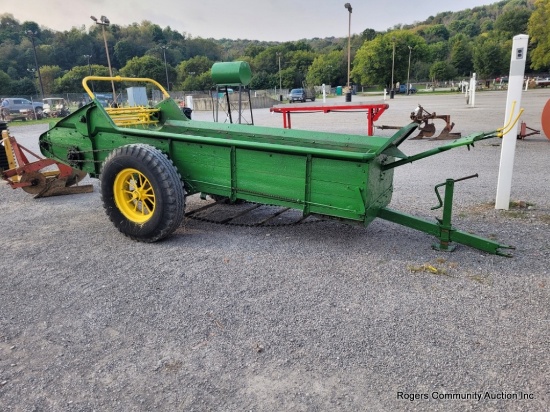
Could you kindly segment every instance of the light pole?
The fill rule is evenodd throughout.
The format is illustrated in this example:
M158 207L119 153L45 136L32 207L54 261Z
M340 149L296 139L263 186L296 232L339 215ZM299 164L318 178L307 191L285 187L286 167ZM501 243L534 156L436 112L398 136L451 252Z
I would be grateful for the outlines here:
M279 77L279 82L280 96L280 100L282 100L282 86L281 67L281 52L276 52L276 56L278 57Z
M412 48L409 44L408 49L409 47L409 60L407 78L407 95L410 95L410 72L411 60Z
M91 67L90 60L92 56L93 55L83 55L83 57L87 59L88 66L89 72L89 76L93 75L92 74L92 70ZM92 81L92 90L95 95L95 93L94 84Z
M392 40L393 44L392 61L392 69L391 82L390 99L393 99L395 91L394 90L394 76L395 56L395 37L393 37Z
M31 41L33 47L35 62L36 70L38 74L39 81L41 94L41 101L44 97L44 90L41 75L39 68L36 51L34 39L37 33L27 29L26 33L29 37Z
M109 71L111 79L112 88L113 94L113 101L116 105L116 90L114 85L114 81L112 79L113 76L108 47L105 30L105 26L109 26L110 22L106 16L101 16L99 21L94 15L89 17L97 24L101 25L102 29L107 59Z
M87 61L89 72L90 77L92 74L90 60L92 56L93 55L83 55L83 57L87 59Z
M351 101L350 80L350 68L351 46L351 20L352 8L351 4L346 2L345 7L349 12L348 34L348 54L347 81L347 87L349 95L346 96L346 100Z
M169 81L167 65L166 54L166 49L169 47L166 45L161 45L160 47L163 51L164 62L165 68L166 77L167 91L170 91Z

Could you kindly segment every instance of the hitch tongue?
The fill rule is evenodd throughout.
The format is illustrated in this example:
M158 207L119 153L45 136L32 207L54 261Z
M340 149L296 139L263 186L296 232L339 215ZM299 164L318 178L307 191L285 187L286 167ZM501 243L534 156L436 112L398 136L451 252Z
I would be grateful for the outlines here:
M440 204L430 209L433 210L443 207L443 214L442 219L436 218L439 231L438 238L439 242L432 245L434 249L442 251L453 251L456 247L451 243L454 242L470 246L480 250L506 257L510 257L513 255L499 249L514 249L514 246L503 245L493 241L494 240L487 239L455 229L452 225L451 221L452 215L452 207L455 181L456 182L478 177L478 173L457 179L447 179L446 182L435 186L435 191ZM440 186L445 186L445 198L442 200L438 190Z

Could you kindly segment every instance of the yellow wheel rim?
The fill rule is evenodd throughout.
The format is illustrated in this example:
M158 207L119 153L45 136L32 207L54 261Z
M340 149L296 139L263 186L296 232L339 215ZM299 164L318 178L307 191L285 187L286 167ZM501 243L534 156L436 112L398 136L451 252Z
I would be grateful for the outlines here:
M129 220L133 222L142 224L148 221L154 215L156 203L155 194L153 187L145 175L136 169L129 168L123 170L116 176L113 187L114 191L114 199L117 206L121 213Z

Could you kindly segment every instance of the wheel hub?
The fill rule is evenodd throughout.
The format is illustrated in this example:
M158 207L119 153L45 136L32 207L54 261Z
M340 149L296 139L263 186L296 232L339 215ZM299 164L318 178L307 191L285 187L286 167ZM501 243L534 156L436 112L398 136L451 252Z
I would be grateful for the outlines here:
M153 215L156 203L153 188L147 177L141 172L135 169L128 168L121 171L115 179L113 188L114 190L114 198L117 205L122 214L128 219L136 223L142 224L148 221Z

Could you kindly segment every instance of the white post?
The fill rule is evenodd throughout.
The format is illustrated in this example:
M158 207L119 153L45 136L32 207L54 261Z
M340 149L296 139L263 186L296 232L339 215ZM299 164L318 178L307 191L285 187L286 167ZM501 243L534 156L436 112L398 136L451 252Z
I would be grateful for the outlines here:
M469 100L471 107L474 107L475 105L475 101L476 85L477 81L476 80L476 73L473 73L470 83L470 96Z
M508 123L510 119L515 119L518 115L520 110L527 51L529 35L522 34L514 36L512 49L507 98L506 110L504 124ZM501 154L495 208L508 210L510 198L515 150L517 139L517 122L503 137L501 148Z
M326 103L326 91L325 84L322 84L322 91L323 99L323 103Z
M188 95L187 97L186 95L186 106L191 109L193 110L194 109L193 104L193 97L192 95Z
M386 100L387 92L387 88L384 88L383 100L385 101Z

